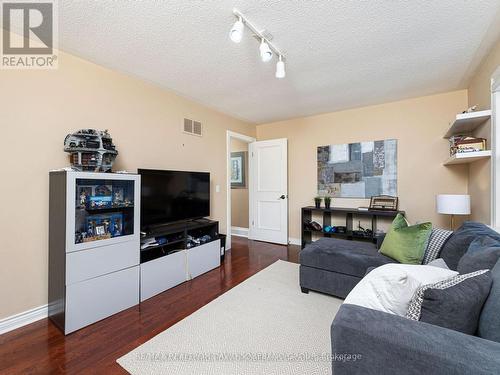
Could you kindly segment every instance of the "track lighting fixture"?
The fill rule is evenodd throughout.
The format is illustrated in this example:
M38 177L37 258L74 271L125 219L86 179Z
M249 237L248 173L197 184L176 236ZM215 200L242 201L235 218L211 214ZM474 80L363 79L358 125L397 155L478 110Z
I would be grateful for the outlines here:
M230 38L233 42L238 43L241 41L243 35L244 27L242 17L239 17L237 21L234 24L230 32Z
M238 43L242 40L244 29L246 27L251 31L256 39L260 41L259 50L261 59L264 63L270 61L274 55L278 56L278 61L276 65L276 72L275 74L276 78L284 78L286 74L285 69L284 54L278 50L274 44L270 42L272 36L264 30L259 30L242 14L234 8L233 13L237 19L237 20L232 27L229 34L230 38L233 42Z
M275 77L278 78L284 78L286 74L285 69L285 64L281 55L280 54L279 59L276 65L276 70Z
M260 52L260 55L263 62L267 62L271 60L273 55L273 54L267 42L263 39L261 39L261 43L259 48Z

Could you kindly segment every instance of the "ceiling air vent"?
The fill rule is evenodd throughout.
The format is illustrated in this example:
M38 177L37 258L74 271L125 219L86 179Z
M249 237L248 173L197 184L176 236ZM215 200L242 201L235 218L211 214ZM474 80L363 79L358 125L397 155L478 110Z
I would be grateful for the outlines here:
M198 136L202 136L202 126L201 122L188 119L184 118L184 132L189 134Z

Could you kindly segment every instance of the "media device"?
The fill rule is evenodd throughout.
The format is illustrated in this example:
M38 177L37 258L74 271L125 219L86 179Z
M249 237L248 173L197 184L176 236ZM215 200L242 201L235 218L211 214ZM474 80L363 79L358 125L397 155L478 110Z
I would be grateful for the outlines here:
M141 227L145 229L149 227L185 220L202 218L210 215L210 174L207 172L195 172L164 170L159 170L139 169L138 172L141 176Z

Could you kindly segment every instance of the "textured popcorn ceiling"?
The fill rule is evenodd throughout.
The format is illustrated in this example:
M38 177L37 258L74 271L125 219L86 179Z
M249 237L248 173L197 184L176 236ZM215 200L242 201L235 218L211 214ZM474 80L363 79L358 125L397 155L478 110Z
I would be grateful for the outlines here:
M498 36L500 0L372 0L368 1L286 0L239 1L217 0L173 0L157 1L107 0L91 1L59 0L60 44L62 49L104 66L139 77L223 112L254 123L260 123L326 112L452 90L466 87L469 78ZM234 19L232 14L233 7L239 8L256 26L268 29L273 35L275 45L287 54L287 78L282 80L274 79L275 63L261 63L258 53L258 44L247 31L240 44L233 44L227 36Z

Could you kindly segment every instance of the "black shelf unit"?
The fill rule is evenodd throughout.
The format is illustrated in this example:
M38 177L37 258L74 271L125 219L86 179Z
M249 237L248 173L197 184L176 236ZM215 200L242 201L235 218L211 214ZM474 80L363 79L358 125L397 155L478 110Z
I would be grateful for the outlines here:
M141 264L163 257L181 250L187 249L188 235L197 238L206 235L210 235L211 240L204 243L209 243L219 239L219 222L206 219L200 219L167 225L155 228L148 231L145 235L141 236L141 244L149 240L160 237L165 237L168 241L164 244L151 246L141 250L140 257Z
M317 208L314 206L308 206L301 209L301 247L302 249L308 244L313 242L312 239L314 233L326 237L348 239L348 240L371 241L377 244L377 218L380 217L392 218L396 217L398 213L404 214L404 211L392 211L370 210L360 210L356 208ZM346 214L346 220L345 225L346 229L346 233L326 233L323 231L315 231L305 227L307 220L312 220L314 212L322 214L323 223L323 227L331 225L332 214ZM355 214L357 216L367 216L371 218L371 225L372 235L360 235L353 232L353 222Z

